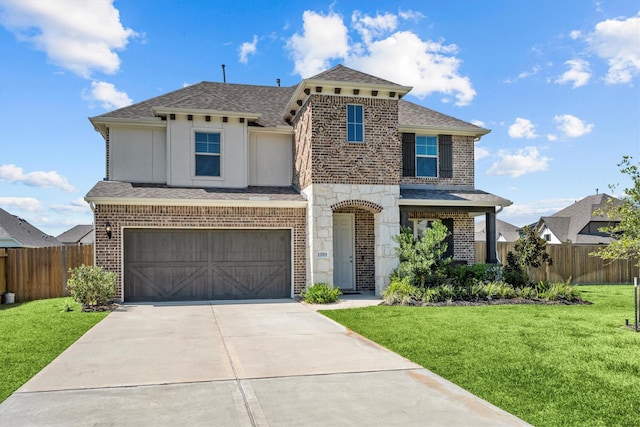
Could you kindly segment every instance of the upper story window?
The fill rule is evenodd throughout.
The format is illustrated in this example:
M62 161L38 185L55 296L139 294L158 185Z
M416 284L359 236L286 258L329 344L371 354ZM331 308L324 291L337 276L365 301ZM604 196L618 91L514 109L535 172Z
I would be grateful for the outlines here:
M417 135L414 133L402 133L402 177L435 178L444 179L453 178L454 174L453 167L453 143L451 135Z
M438 153L438 148L437 137L433 136L416 136L416 176L421 177L437 177Z
M221 176L221 137L220 133L213 133L195 132L195 176L210 176L217 177Z
M347 142L364 142L364 124L363 107L362 105L348 104L347 107Z

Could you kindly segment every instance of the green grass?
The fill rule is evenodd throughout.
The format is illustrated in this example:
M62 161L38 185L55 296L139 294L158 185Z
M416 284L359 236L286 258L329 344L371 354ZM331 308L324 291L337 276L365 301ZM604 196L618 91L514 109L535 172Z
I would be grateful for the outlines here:
M4 400L54 359L87 331L106 316L106 312L83 313L79 304L74 303L71 298L57 298L12 305L0 305L0 403ZM66 305L72 308L72 311L63 311Z
M579 286L583 297L594 305L514 305L467 307L414 307L382 306L321 312L326 316L402 355L492 403L536 426L640 426L640 334L623 326L626 319L633 319L633 286L625 285Z

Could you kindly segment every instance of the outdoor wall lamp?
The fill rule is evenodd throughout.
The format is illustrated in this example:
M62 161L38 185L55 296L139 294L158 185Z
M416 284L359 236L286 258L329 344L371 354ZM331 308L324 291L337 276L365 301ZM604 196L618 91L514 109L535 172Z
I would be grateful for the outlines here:
M108 238L109 239L113 238L112 237L112 228L110 222L107 221L105 225L105 231Z

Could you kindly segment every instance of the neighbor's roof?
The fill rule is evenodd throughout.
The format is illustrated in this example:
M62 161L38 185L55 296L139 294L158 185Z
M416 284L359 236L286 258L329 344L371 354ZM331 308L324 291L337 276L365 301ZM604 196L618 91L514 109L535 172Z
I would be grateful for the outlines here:
M46 234L25 220L0 208L0 247L41 247L60 246L63 244L54 237Z
M612 237L585 233L581 233L586 226L591 222L615 222L620 220L600 215L594 215L597 211L605 207L608 199L613 199L614 204L623 203L615 198L604 193L588 196L561 210L550 216L540 218L538 222L538 230L543 224L561 241L570 241L574 243L608 243L614 240Z
M299 86L285 87L238 84L203 81L141 102L90 118L94 125L111 120L140 121L155 122L159 125L163 123L155 110L197 111L212 111L251 115L258 118L253 124L265 127L291 127L285 120L284 110ZM408 127L431 128L440 132L444 131L459 132L476 135L484 135L490 131L472 124L404 100L399 100L399 127ZM373 85L383 85L400 88L408 88L371 75L339 65L302 82L319 79L340 82L359 83Z
M56 237L57 240L65 244L90 244L94 242L93 230L94 226L90 224L88 225L77 225L57 236Z
M496 239L503 237L506 242L515 242L520 236L519 229L521 228L514 225L496 218ZM480 221L475 223L475 241L486 241L486 221Z
M189 206L193 205L202 206L229 206L306 207L306 199L292 187L272 187L252 186L245 188L203 188L177 187L155 184L141 184L112 181L100 181L90 190L85 199L90 202L105 204L134 204L138 205L151 204L156 204Z
M484 207L501 206L505 207L513 204L510 200L476 189L425 189L409 187L405 188L401 187L400 191L401 199L399 200L400 205L412 205L466 207Z

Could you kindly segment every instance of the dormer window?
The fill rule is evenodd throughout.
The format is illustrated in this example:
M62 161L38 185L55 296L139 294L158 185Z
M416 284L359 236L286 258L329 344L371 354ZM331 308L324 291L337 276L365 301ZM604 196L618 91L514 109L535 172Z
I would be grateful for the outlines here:
M347 142L361 143L364 142L364 128L363 105L349 104L347 106Z

